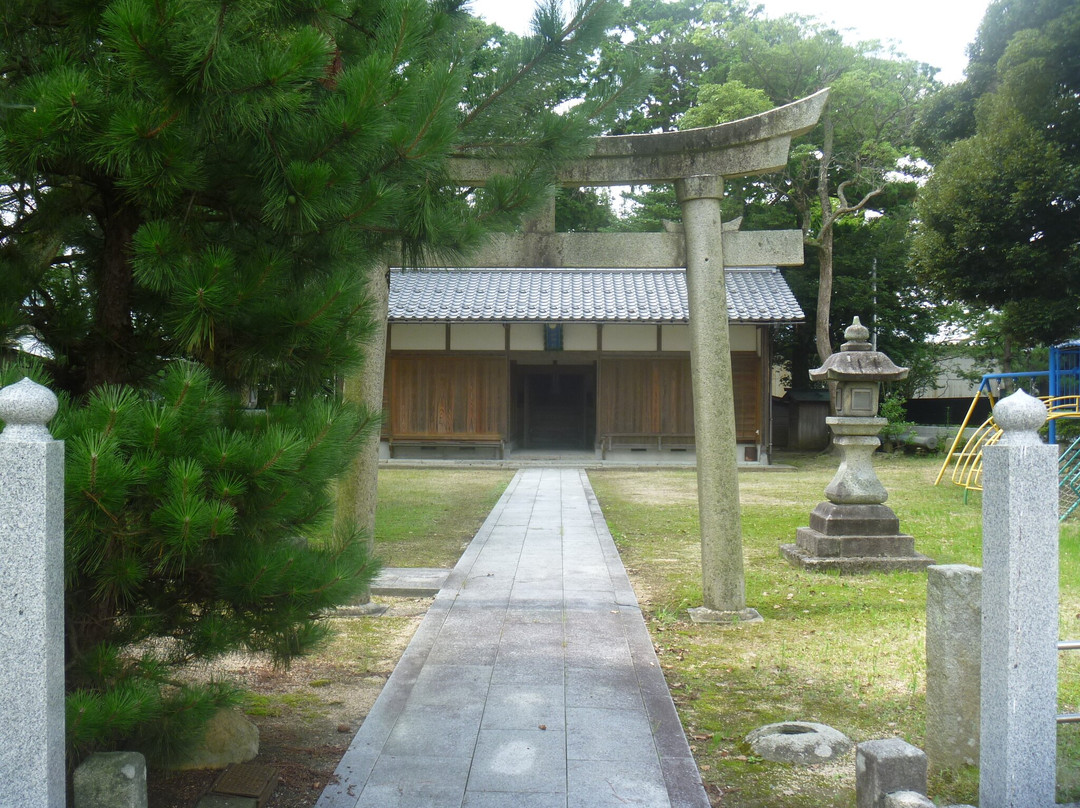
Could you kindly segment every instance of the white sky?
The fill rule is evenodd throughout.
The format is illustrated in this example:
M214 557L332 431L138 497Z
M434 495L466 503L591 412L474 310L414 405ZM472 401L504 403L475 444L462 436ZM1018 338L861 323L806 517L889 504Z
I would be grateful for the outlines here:
M778 17L788 13L799 13L836 26L852 41L871 39L894 42L899 50L908 56L940 68L938 79L947 83L961 81L967 61L966 47L973 40L989 0L886 0L885 0L760 0L767 16ZM471 6L473 13L518 33L526 33L534 6L533 0L472 0Z

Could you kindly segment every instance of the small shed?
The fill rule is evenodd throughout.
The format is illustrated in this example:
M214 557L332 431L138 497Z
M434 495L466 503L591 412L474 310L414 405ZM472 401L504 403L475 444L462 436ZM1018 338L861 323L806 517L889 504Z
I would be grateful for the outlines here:
M830 408L830 398L828 389L791 390L783 397L787 404L785 409L788 421L786 448L799 451L815 451L823 449L829 444L830 434L826 421Z

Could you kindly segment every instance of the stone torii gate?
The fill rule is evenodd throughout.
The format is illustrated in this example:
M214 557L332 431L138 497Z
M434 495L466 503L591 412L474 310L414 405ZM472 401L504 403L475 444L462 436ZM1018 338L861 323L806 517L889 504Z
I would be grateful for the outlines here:
M746 607L736 456L734 404L724 266L790 266L803 264L802 232L797 230L744 232L722 229L720 203L725 179L778 171L787 164L791 138L813 129L825 107L828 90L749 118L710 127L675 132L597 137L592 155L564 166L557 179L565 187L674 183L683 218L683 233L555 233L553 214L521 233L496 235L468 262L473 267L634 268L686 267L703 573L704 605L690 613L699 622L742 622L762 619L755 610ZM358 462L357 475L338 502L338 516L373 531L378 439L377 435ZM346 394L362 400L375 410L381 409L385 344L386 292L384 283L368 284L382 310L383 339L370 345L368 363L358 378L346 381ZM497 162L456 156L448 161L451 179L463 186L481 186L500 171Z

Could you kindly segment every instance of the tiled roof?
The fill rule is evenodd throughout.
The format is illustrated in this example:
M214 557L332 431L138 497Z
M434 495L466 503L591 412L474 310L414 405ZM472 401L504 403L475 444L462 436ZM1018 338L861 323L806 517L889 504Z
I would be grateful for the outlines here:
M678 269L394 269L391 273L389 313L390 321L428 321L655 322L679 323L688 321L685 270ZM732 322L757 323L801 322L805 316L777 268L726 268L726 274L729 317Z

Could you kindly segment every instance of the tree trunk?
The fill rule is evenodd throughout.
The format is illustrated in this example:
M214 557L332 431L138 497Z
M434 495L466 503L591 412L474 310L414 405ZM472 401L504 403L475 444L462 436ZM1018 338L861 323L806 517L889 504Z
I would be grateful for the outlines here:
M138 211L123 200L120 192L112 184L102 190L103 210L100 219L102 230L102 256L100 267L91 280L94 294L94 327L90 341L86 348L86 370L82 393L102 384L122 384L132 380L133 338L134 334L131 309L134 284L131 263L131 242L140 222Z
M832 354L830 326L832 289L833 283L833 229L831 225L824 229L819 240L819 284L815 325L815 344L821 364Z
M829 170L833 149L833 125L830 114L827 109L822 116L823 134L822 154L819 165L818 188L818 195L821 208L822 223L818 241L819 261L819 283L815 329L815 339L819 360L823 363L832 353L830 330L831 302L833 279L833 225L834 221L829 186Z
M345 379L343 393L347 399L361 404L374 413L382 412L387 333L388 303L388 268L385 262L379 260L368 271L367 292L373 304L374 330L365 346L363 364L356 374ZM373 556L374 550L380 434L377 429L362 447L350 470L339 483L335 517L335 524L341 529L359 529L365 536L369 553ZM365 592L356 602L362 604L370 601L370 593Z

